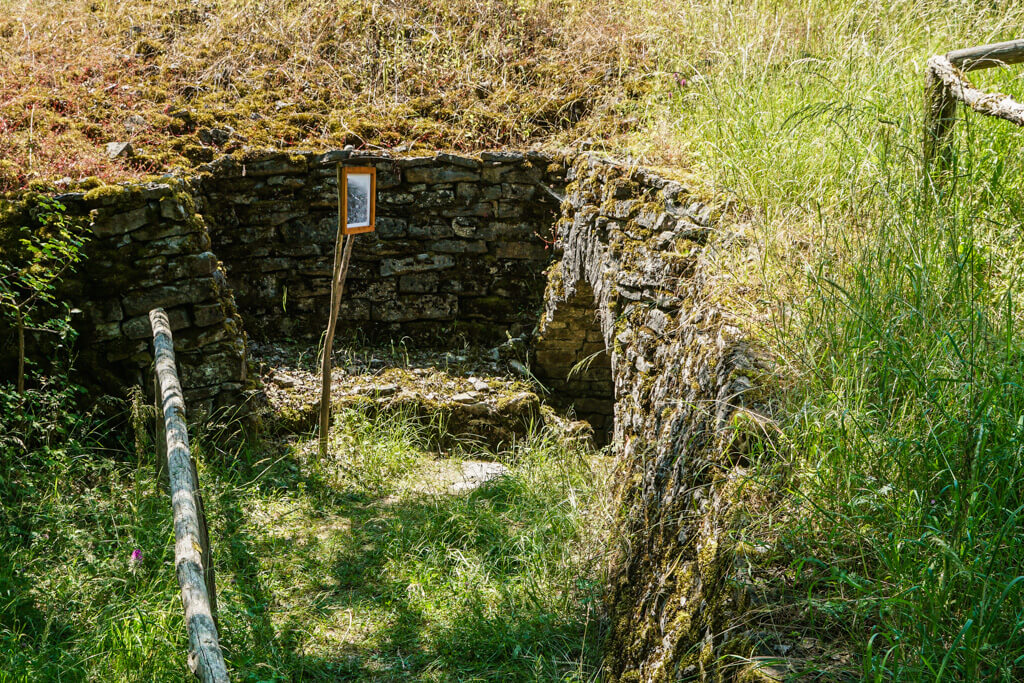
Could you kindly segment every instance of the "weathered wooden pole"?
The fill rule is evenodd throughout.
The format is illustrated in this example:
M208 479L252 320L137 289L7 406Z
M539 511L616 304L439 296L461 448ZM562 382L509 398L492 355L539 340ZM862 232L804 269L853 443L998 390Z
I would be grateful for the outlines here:
M333 340L340 303L347 275L354 235L343 235L346 220L344 203L342 175L342 167L338 164L337 169L338 199L338 226L335 247L335 256L332 276L331 297L329 315L325 337L322 362L322 382L319 429L319 452L321 459L327 456L330 419L331 385L331 358L333 347ZM342 250L342 240L344 236L344 247Z
M951 64L964 72L1024 62L1024 40L1019 39L993 44L989 44L956 50L949 52L945 55Z
M162 419L173 512L175 539L175 566L181 593L190 650L188 658L191 671L204 683L227 683L229 678L221 650L215 619L215 588L211 554L203 507L194 464L191 456L186 426L183 394L177 373L171 331L166 313L160 308L151 311L149 315L153 333L159 406L158 421Z
M965 72L1024 62L1024 40L1010 41L955 50L943 55L934 56L927 61L925 92L925 110L923 147L925 170L935 183L941 181L941 174L949 168L952 156L949 138L955 123L957 102L961 102L976 111L1024 126L1024 107L1007 95L982 91L971 84L964 76Z
M952 155L948 140L955 122L957 101L938 71L943 66L933 58L927 62L925 90L925 111L923 149L924 162L926 174L934 181L938 181L938 175L949 167Z

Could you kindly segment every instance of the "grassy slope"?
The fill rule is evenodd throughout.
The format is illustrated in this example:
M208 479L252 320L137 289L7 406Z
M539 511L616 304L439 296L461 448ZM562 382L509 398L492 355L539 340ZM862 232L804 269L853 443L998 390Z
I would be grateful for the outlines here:
M923 63L928 55L958 47L1018 37L1024 11L1016 2L859 1L711 2L658 4L665 30L651 37L662 69L681 78L665 81L648 106L648 129L636 136L635 149L655 162L688 164L715 189L738 200L733 215L741 249L723 255L722 301L744 313L780 362L782 437L758 476L778 486L779 508L749 522L751 539L773 538L775 552L764 569L769 604L748 616L752 631L769 631L791 647L805 637L844 642L848 656L806 663L805 673L868 680L1019 680L1024 674L1024 519L1024 430L1019 227L1024 209L1020 147L1024 130L969 114L959 126L957 171L941 191L926 186L920 175ZM974 74L977 83L1021 95L1021 69ZM687 40L679 40L677 26L687 26Z
M354 412L340 416L332 439L338 460L322 468L303 459L314 443L262 451L247 448L203 462L200 470L216 553L221 638L234 676L241 681L337 680L591 680L598 653L603 554L596 550L608 515L603 475L590 469L582 453L543 435L509 453L511 474L475 490L450 495L433 482L439 468L456 466L454 460L436 461L420 449L425 428L414 421L392 418L371 422ZM0 681L67 680L177 681L186 676L186 641L173 565L170 508L165 492L157 488L152 464L115 451L98 458L87 431L93 423L76 417L62 422L40 405L30 419L66 430L59 450L36 443L31 456L16 456L0 438L0 552L6 559L0 569ZM19 431L30 439L44 436L30 427ZM141 564L130 561L133 549L142 550Z
M644 60L630 22L612 6L590 0L424 0L401 2L224 0L220 2L107 2L100 0L0 0L0 167L0 191L39 181L96 176L112 181L194 164L240 146L414 146L468 150L544 142L570 130L574 136L615 131L624 125L619 106L642 87ZM109 161L104 154L106 142L132 140L138 154L134 160ZM234 131L229 140L211 140L204 131L211 128Z

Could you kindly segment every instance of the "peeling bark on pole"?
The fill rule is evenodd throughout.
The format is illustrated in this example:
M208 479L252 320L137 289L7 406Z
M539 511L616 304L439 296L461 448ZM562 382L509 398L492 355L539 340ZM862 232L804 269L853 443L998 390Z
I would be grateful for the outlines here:
M319 434L319 452L321 459L327 456L330 419L331 385L331 358L333 347L333 340L340 303L347 275L354 235L344 236L344 250L340 249L344 229L343 223L342 168L339 164L337 170L338 202L338 227L336 241L329 316L324 343L322 363L322 385L320 407Z
M215 588L213 584L212 562L203 508L186 430L184 400L176 369L171 331L166 313L161 309L153 309L149 316L153 332L159 407L158 420L162 418L173 511L175 538L175 566L181 593L190 650L188 657L190 669L204 683L226 683L229 679L221 650L214 616L215 604Z
M927 61L924 137L924 158L926 170L933 174L948 167L951 153L947 142L954 123L956 103L961 102L978 113L1003 119L1024 127L1024 105L1005 94L985 92L971 84L956 65L956 63L970 63L975 70L1009 61L1024 61L1024 41L1013 42L958 51L948 54L959 55L955 63L945 56L934 56ZM1013 46L1001 50L1002 61L989 60L988 55L995 54L992 50L1001 46Z
M930 173L948 168L951 156L948 141L956 117L956 102L945 83L934 70L931 59L926 72L925 97L925 112L923 150L926 171Z
M1014 100L1011 96L1000 93L989 93L975 87L945 57L937 56L928 60L929 72L943 83L952 97L980 113L1009 121L1019 126L1024 126L1024 105Z

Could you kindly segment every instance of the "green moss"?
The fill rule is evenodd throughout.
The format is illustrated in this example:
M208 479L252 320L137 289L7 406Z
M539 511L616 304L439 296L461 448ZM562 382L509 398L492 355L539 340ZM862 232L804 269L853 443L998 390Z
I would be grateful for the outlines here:
M141 199L142 191L140 187L133 185L102 185L86 192L83 198L86 203L110 206L129 203Z

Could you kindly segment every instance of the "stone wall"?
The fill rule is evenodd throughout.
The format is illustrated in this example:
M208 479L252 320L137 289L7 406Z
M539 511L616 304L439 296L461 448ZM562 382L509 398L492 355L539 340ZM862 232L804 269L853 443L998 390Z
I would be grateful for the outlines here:
M537 318L551 254L547 247L564 182L565 164L541 153L483 153L478 159L447 154L415 158L393 158L339 151L322 154L267 154L246 158L228 157L203 168L197 201L210 226L214 251L223 262L249 334L261 337L318 337L325 325L338 214L336 164L377 168L377 231L356 237L346 291L338 318L341 335L357 333L377 341L409 337L420 346L441 342L452 345L468 340L496 342L532 329Z
M65 278L59 295L82 312L72 319L79 333L76 345L76 367L89 387L124 396L124 387L133 385L152 386L152 341L148 312L156 306L165 308L169 316L187 405L193 414L232 407L238 404L246 377L244 334L224 274L210 248L210 239L202 217L196 213L191 191L185 183L173 183L104 187L85 193L68 193L57 197L67 208L67 214L92 229L83 250L84 258L77 272ZM4 217L9 226L31 225L26 206ZM15 351L11 345L1 351L8 360ZM35 351L48 340L34 339Z
M325 326L337 219L336 164L376 166L378 183L377 231L357 237L339 321L339 334L377 341L407 339L413 346L457 346L468 341L495 343L531 331L539 314L551 252L548 248L566 172L565 161L538 153L486 153L474 158L447 154L401 159L334 150L325 154L262 152L226 157L202 168L188 180L145 185L105 186L88 192L59 195L71 217L90 226L93 233L80 271L66 282L61 296L85 313L77 318L79 361L87 386L120 395L126 385L148 385L151 343L147 312L154 306L168 309L188 404L196 410L238 405L245 380L245 334L265 338L318 338ZM3 367L15 352L9 342L0 352ZM14 212L3 220L13 226L26 217Z
M743 487L747 455L766 430L761 382L765 367L727 312L709 299L708 277L715 272L703 255L717 237L707 209L680 185L642 171L586 156L573 164L557 230L558 265L553 269L536 346L536 365L547 377L564 377L592 342L595 323L610 354L606 367L614 380L614 451L623 474L621 523L624 539L611 592L611 622L606 653L607 678L612 681L721 680L728 669L720 657L730 652L748 654L742 641L729 635L730 620L742 611L733 534L744 518L745 498L755 486Z
M549 402L563 411L570 411L578 418L586 421L593 427L595 444L602 447L611 441L614 422L614 392L609 351L595 306L594 292L587 281L578 279L571 284L573 291L564 291L560 263L556 263L550 271L547 297L548 315L543 316L534 344L532 369L537 378L551 391Z

